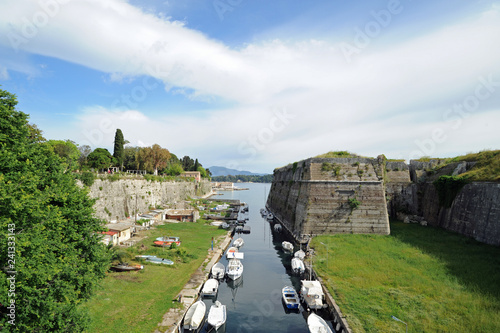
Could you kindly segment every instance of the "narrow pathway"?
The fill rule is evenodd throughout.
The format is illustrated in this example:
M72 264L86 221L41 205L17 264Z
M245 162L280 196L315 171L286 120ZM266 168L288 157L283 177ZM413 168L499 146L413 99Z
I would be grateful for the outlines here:
M202 264L192 275L190 279L180 292L181 300L182 307L171 308L163 315L162 322L158 324L159 328L153 333L172 333L176 332L186 311L197 298L200 290L203 284L207 279L210 273L211 268L220 258L231 242L231 232L228 232L226 236L220 236L217 240L221 240L213 251L210 248L208 254L205 260Z

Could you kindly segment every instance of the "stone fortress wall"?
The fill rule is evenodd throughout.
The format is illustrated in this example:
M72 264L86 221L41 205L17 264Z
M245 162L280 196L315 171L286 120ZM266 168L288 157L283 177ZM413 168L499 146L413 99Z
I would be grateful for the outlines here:
M267 203L268 207L296 238L300 239L311 235L335 233L361 233L390 234L388 216L406 221L439 227L454 231L488 244L500 246L500 184L492 182L473 182L464 186L455 197L450 207L444 207L440 205L437 191L433 184L433 178L428 176L430 170L441 161L432 159L428 162L410 161L409 165L404 162L386 161L382 155L377 158L310 158L275 170L273 182ZM447 165L449 174L458 175L471 167L469 161ZM351 203L354 199L360 203L355 209Z

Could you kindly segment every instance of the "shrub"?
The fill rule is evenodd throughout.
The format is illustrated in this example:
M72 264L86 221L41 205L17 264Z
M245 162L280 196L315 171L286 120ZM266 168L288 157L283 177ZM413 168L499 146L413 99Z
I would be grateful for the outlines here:
M351 211L357 209L361 203L361 202L356 199L358 198L350 198L352 199L348 199L348 202L351 209Z
M89 187L93 185L95 179L94 174L94 173L88 171L81 173L80 177L79 177L83 184Z

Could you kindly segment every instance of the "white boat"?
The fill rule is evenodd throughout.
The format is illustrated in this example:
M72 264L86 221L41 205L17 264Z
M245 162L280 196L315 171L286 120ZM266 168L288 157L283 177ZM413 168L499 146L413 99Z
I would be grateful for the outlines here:
M200 293L202 297L212 297L216 296L218 290L219 284L219 282L215 279L211 278L206 281Z
M298 259L304 260L306 254L305 253L303 250L298 250L300 251L295 252L294 257L296 258L300 258Z
M293 287L289 286L285 286L282 290L282 298L284 302L287 309L298 309L299 307L299 300L298 295L296 291Z
M312 313L308 316L307 321L308 327L310 332L313 333L333 333L333 332L328 325L324 319L314 313Z
M208 322L215 330L216 331L222 326L225 324L227 316L226 310L226 306L221 304L219 301L216 301L214 305L211 306L208 315Z
M203 327L203 323L205 318L206 306L204 302L200 300L191 305L191 306L186 313L183 322L183 328L186 333L186 331L193 332L197 332Z
M283 241L282 244L283 249L286 251L294 252L293 251L294 248L292 243L285 241Z
M227 229L231 226L225 222L223 222L220 226L220 228L225 229Z
M217 279L221 279L224 277L225 273L225 266L221 263L219 262L212 266L211 273L212 273L212 277Z
M209 224L212 226L214 226L221 227L223 223L226 223L222 221L214 221Z
M294 257L291 261L292 271L296 274L303 274L305 271L305 266L302 260Z
M227 250L226 255L226 259L229 259L235 256L233 255L238 252L239 252L237 247L231 247Z
M274 215L272 213L268 213L267 216L267 220L273 220L274 219Z
M232 280L235 280L242 276L243 270L243 266L240 260L236 259L230 259L227 266L226 271L227 276Z
M282 226L279 224L275 224L273 228L275 232L281 232L282 230Z
M233 241L233 247L235 247L239 249L240 248L244 245L244 240L240 237Z
M302 298L309 308L314 310L319 309L327 306L323 304L324 294L321 285L319 281L301 280L301 289L300 293Z

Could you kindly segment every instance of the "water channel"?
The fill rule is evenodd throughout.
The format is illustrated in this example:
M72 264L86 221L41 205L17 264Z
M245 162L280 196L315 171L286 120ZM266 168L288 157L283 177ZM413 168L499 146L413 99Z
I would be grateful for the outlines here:
M250 190L219 192L223 194L212 197L218 199L236 199L248 204L250 212L239 215L250 219L246 225L250 226L251 234L240 234L246 244L239 250L245 254L242 262L244 267L243 276L234 282L221 282L216 300L227 306L227 320L225 325L227 333L252 332L285 332L290 333L309 332L307 322L308 311L301 306L299 311L294 312L286 311L281 299L281 291L284 286L291 285L298 291L300 290L300 278L292 274L291 267L291 255L283 252L281 242L284 240L280 234L272 233L270 225L260 214L260 209L265 207L266 196L270 189L270 184L248 183L242 183L237 186ZM209 299L204 299L208 310L215 300ZM219 261L227 267L227 260L225 256ZM203 330L206 332L207 324ZM236 234L235 239L240 236Z

